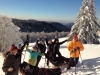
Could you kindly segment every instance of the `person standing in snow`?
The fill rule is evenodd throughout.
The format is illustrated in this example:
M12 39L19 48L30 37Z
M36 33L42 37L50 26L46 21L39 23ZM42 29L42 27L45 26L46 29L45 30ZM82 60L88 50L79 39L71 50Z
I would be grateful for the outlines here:
M60 52L59 51L60 45L66 42L67 40L67 39L61 42L59 42L59 38L58 40L57 35L55 35L55 39L54 52L54 56L55 58L57 54L58 56L58 57L62 58L62 56Z
M46 45L45 44L44 39L39 40L41 39L38 37L36 43L38 47L38 49L39 49L41 53L45 53L46 49ZM42 56L38 56L37 59L37 63L36 65L37 67L40 61ZM39 42L40 40L40 44Z
M33 49L28 49L27 52L29 52L29 56L28 63L29 64L33 66L36 66L37 62L37 58L39 54L41 56L44 54L40 52L37 52L37 48L38 49L36 44L31 48Z
M18 75L19 63L17 62L19 62L17 58L16 60L17 48L14 44L11 46L9 53L8 51L4 52L3 52L2 56L3 54L4 60L3 64L2 69L5 74L6 75Z
M67 68L67 70L71 68L69 67L73 67L78 63L80 52L80 51L84 50L84 46L83 45L78 39L77 35L75 34L73 37L72 41L69 42L67 47L70 52L70 58Z
M21 63L21 60L22 52L27 44L29 43L28 40L23 44L25 45L17 44L18 52L16 55L16 58L19 58L19 63Z
M53 43L51 39L49 40L48 41L46 34L44 37L46 41L47 47L48 47L47 54L50 58L51 57L53 62L56 62L56 60L54 56L54 51L55 39ZM49 66L49 61L47 59L47 66Z

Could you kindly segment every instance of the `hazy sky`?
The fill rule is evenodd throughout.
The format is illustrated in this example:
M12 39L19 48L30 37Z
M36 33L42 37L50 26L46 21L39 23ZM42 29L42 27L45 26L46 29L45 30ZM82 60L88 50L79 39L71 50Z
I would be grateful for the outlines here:
M0 15L7 16L12 18L25 19L33 19L37 20L52 21L64 22L66 23L71 21L75 21L78 13L79 13L80 9L80 8L82 5L83 0L0 0ZM98 17L100 21L100 0L93 0L95 1L95 5L97 12L97 19Z

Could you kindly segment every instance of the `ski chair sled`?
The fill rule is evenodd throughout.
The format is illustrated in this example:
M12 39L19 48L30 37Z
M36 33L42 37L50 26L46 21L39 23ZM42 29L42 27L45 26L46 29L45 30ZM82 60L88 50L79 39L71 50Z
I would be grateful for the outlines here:
M41 68L34 66L31 65L26 62L24 62L20 64L20 68L19 69L21 74L24 75L61 75L61 69L60 68L50 69L45 68Z
M56 67L64 66L68 64L69 60L70 59L63 56L60 58L61 57L56 57L54 62L53 58L55 57L49 55L45 53L45 56L47 59L48 60Z

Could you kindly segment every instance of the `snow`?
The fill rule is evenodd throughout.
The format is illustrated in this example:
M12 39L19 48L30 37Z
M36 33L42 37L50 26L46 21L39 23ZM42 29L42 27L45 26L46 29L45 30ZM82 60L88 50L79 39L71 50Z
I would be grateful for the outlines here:
M100 28L100 24L97 17L96 16L96 12L94 4L94 0L83 0L83 3L80 9L80 10L79 14L78 14L75 22L71 29L70 34L69 35L73 34L77 34L78 35L79 37L79 41L80 40L84 43L93 43L94 44L100 42L97 40L97 36L94 35L98 35L95 33L99 30L97 29ZM84 31L81 31L81 30L83 27L87 29L84 30L83 28ZM71 37L73 36L69 36L69 40ZM79 35L81 34L81 36L79 36Z
M12 19L6 16L1 16L0 14L0 35L1 33L0 40L1 38L0 42L3 43L1 45L1 49L0 47L1 51L5 50L5 47L8 48L10 47L12 43L14 44L22 42L22 39L20 38L21 34L20 36L21 33L20 33L18 28L20 27L18 27L12 23ZM7 43L6 44L6 42L7 42Z
M81 56L79 60L79 62L76 68L76 71L77 75L100 75L100 44L84 44L84 48L86 48L82 51L81 52ZM67 48L67 46L68 42L65 43L60 46L60 51L62 54L64 56L68 58L69 58L70 54ZM67 71L66 68L66 66L62 66L64 67L61 67L62 71L62 75L76 75L72 73L76 72L75 71L75 67L71 68L72 69ZM45 65L44 55L43 58L41 60L39 64L39 67L43 67L47 68L46 63ZM0 67L2 68L3 59L1 54L0 55L0 59L1 61L0 64L1 62ZM26 53L25 60L26 62L28 58L28 53ZM0 75L4 75L4 72L3 74L2 69L0 69ZM60 38L60 41L62 41L66 39L66 37L64 38ZM30 43L30 49L34 44L35 43ZM82 64L83 61L83 66ZM84 70L83 68L84 65ZM82 61L81 59L82 57Z

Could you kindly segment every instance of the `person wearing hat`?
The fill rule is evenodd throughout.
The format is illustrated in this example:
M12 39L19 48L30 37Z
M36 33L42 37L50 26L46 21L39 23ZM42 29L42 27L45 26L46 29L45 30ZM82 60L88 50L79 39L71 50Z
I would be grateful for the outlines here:
M16 59L17 57L19 59L19 63L21 63L21 60L22 52L27 44L29 43L27 40L26 43L25 41L23 45L19 44L21 43L17 44L18 51L16 55Z
M29 64L33 66L36 66L37 62L37 59L38 55L41 56L44 54L40 52L37 52L38 46L37 48L37 44L36 44L31 48L33 49L28 49L27 52L29 52L29 56L28 63Z
M38 47L38 51L39 49L41 53L45 53L46 49L45 40L43 39L40 40L40 37L38 37L36 43ZM38 56L37 59L37 63L36 65L37 67L40 61L42 56ZM39 41L40 41L40 42L39 43Z
M70 69L70 67L74 67L78 62L80 53L80 51L84 50L84 47L82 43L78 40L78 36L75 34L74 36L73 34L73 38L72 41L69 42L67 47L70 52L70 59L68 64L67 69Z
M17 53L17 48L14 44L10 47L10 51L8 53L7 51L2 53L3 57L4 57L4 61L3 64L2 69L5 74L6 75L18 75L18 71L19 67L18 59L15 58L17 57L15 57Z

